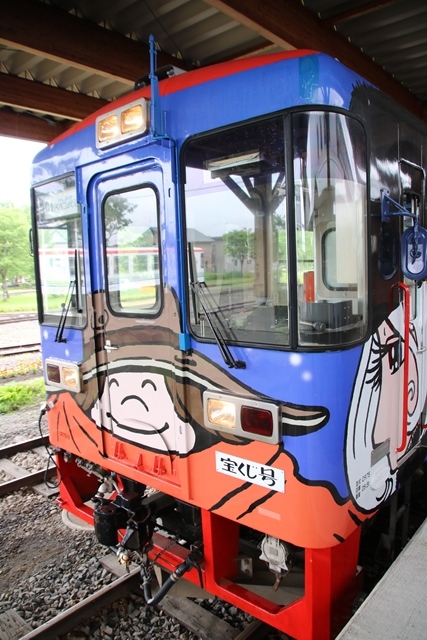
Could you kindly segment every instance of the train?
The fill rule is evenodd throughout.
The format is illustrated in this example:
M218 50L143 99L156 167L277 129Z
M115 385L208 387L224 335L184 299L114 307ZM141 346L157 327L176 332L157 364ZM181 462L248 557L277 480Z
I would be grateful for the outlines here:
M61 507L94 526L96 540L114 550L120 563L140 565L141 585L148 606L155 606L179 579L196 590L224 600L298 640L327 640L336 634L347 602L359 583L361 534L420 470L425 459L427 375L427 241L425 199L427 127L369 82L328 55L310 50L283 51L221 63L179 74L171 67L157 69L155 40L150 37L150 73L135 82L135 89L72 127L35 156L32 169L33 240L43 363L47 397L43 409L56 462ZM143 246L152 258L153 277L148 286L130 284L124 257ZM44 260L48 252L66 251L61 294L54 293L55 273ZM156 593L151 581L155 572L160 584Z

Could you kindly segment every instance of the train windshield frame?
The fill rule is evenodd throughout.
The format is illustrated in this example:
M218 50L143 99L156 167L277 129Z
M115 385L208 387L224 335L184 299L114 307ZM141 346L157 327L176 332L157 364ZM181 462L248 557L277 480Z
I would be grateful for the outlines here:
M343 113L325 110L312 110L281 114L192 138L185 145L182 152L185 169L185 221L188 252L189 322L191 331L197 339L211 341L217 331L226 342L263 346L272 348L339 347L364 340L368 325L366 142L364 130L359 121ZM202 248L204 259L202 274L195 274L192 257L194 245Z
M33 192L34 212L37 232L36 239L37 258L36 263L36 271L40 318L41 323L58 325L62 328L67 327L83 328L86 323L86 291L84 271L84 254L81 209L77 202L75 174L70 174L34 187Z

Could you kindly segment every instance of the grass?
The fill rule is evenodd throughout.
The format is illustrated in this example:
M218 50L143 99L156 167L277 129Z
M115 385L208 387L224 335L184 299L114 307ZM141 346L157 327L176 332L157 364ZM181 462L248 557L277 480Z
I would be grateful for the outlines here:
M10 413L26 406L41 402L45 399L45 386L43 378L38 378L29 381L17 383L13 382L0 386L0 414Z
M29 312L35 312L37 309L37 303L35 291L30 291L26 293L13 294L5 301L1 296L0 301L0 313Z

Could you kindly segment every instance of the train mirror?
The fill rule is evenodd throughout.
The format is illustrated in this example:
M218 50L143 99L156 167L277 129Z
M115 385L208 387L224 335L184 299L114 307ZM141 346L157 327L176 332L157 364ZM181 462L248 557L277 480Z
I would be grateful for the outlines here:
M405 230L401 238L401 269L405 277L412 280L421 280L427 277L427 230L418 224L418 207L416 212L412 212L391 198L387 189L381 189L381 223L390 222L390 218L398 216L406 218L412 218L413 225Z
M405 277L412 280L421 280L427 277L427 230L416 223L402 234L401 243L401 268Z

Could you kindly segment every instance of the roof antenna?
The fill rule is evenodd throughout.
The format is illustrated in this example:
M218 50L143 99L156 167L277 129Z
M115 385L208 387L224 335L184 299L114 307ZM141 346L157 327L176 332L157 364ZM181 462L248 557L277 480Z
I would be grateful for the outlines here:
M158 78L156 74L157 62L157 54L154 36L150 34L149 39L150 65L150 74L149 74L151 89L150 116L150 133L154 138L165 137L164 115L160 107L160 97L158 85Z

